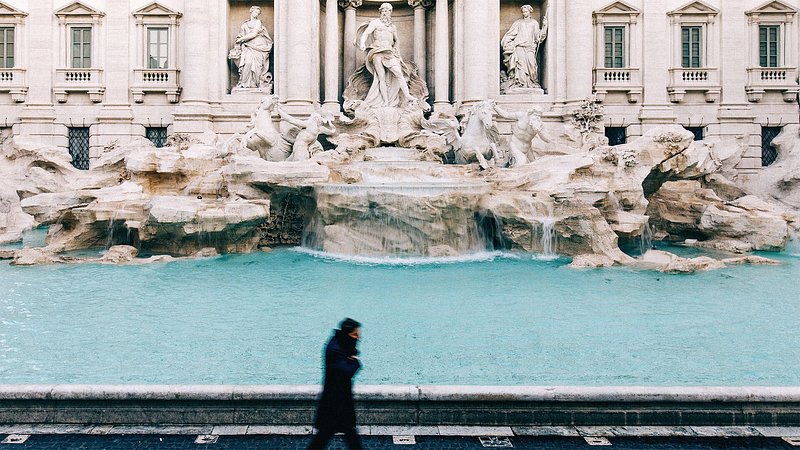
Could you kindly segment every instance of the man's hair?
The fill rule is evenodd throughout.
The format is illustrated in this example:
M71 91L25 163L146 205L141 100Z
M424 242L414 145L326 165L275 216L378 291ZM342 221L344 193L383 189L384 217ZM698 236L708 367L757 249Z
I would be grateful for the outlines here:
M522 11L528 10L527 11L532 13L533 11L533 9L531 5L525 5L521 7Z
M357 321L350 318L345 318L339 325L340 330L346 334L351 333L355 328L360 328L361 324Z
M388 10L391 11L393 10L393 6L391 4L387 3L383 3L379 8L379 12L380 11Z

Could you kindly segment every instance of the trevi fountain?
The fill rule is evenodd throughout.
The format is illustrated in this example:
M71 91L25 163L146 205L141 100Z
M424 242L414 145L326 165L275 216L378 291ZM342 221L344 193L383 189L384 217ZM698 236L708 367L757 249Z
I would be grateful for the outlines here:
M347 77L339 109L321 108L310 114L298 114L274 96L269 56L275 43L259 20L260 8L252 8L228 56L240 75L232 91L259 96L249 123L234 135L173 133L164 149L144 139L120 139L107 144L88 170L77 170L68 151L22 135L4 136L0 149L0 237L4 284L15 281L42 295L64 270L88 271L72 282L97 292L92 308L102 310L124 291L169 316L188 314L200 323L228 308L252 309L239 303L265 289L276 302L304 312L313 323L336 320L338 308L330 305L330 318L320 292L340 286L346 298L332 303L362 312L368 332L377 335L386 318L355 297L380 296L382 288L394 302L380 310L431 326L436 336L447 332L405 308L422 298L444 298L443 311L422 315L442 317L480 298L488 321L507 324L512 333L527 333L525 324L494 316L504 310L525 317L521 289L544 289L556 298L570 297L552 317L565 317L592 306L569 303L589 291L560 292L572 283L599 290L611 279L621 290L636 289L637 305L615 304L616 311L666 302L657 283L666 283L689 311L693 295L721 296L715 304L724 309L725 294L705 293L709 274L735 273L744 265L763 266L743 277L796 277L796 263L787 253L797 252L800 227L800 128L790 124L774 142L779 161L753 175L741 177L737 168L748 145L740 138L693 140L693 134L677 124L654 127L630 142L611 147L602 132L603 104L591 97L573 105L565 122L544 121L541 105L508 106L489 97L443 109L431 103L427 84L413 61L405 60L397 49L401 36L392 23L392 4L374 5L379 14L359 27L352 45L365 62ZM550 24L530 20L531 7L522 7L522 16L502 38L502 91L524 97L542 92L537 54ZM373 344L386 351L383 369L366 375L371 382L413 382L414 369L405 370L406 350L392 354L390 340L404 337L395 335ZM461 375L428 374L431 382L457 382L528 383L522 369L488 375L480 368L465 368ZM697 377L677 375L677 383L734 383L742 379L723 364L718 373ZM186 306L181 298L202 297L218 287L227 293L211 306ZM624 383L611 368L607 377L582 375L566 383ZM117 381L164 381L129 367ZM670 384L655 373L631 375L633 382ZM454 289L471 285L459 304L437 289ZM65 371L67 380L92 383L106 378ZM225 380L251 382L223 357L231 369ZM315 360L299 377L306 382L317 379ZM315 351L319 335L300 336L309 351ZM554 369L536 380L558 382L564 374ZM363 274L372 291L351 278L365 269L381 272ZM259 271L235 273L239 263L256 263ZM297 380L295 373L266 378L278 382ZM669 314L651 321L652 327L667 326ZM47 234L39 245L27 245L36 233ZM139 281L131 280L115 270L134 270ZM719 289L738 282L713 278ZM420 267L405 278L398 267ZM665 356L679 366L681 351ZM558 356L543 354L533 359L556 361ZM33 368L18 380L37 379ZM444 282L428 271L440 266ZM797 384L796 375L776 382ZM148 283L160 286L160 294L151 293ZM159 315L156 327L171 328ZM186 277L196 289L177 283ZM696 273L688 277L663 273Z

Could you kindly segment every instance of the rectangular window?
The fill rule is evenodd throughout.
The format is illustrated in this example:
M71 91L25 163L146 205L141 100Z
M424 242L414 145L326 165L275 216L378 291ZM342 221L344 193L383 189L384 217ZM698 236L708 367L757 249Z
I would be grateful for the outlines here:
M772 165L777 159L778 155L778 151L772 144L773 140L781 133L783 127L762 127L761 131L762 151L762 166L764 167Z
M703 67L702 53L702 27L698 26L684 26L681 28L682 36L682 68L698 68Z
M168 28L164 27L148 27L148 68L153 69L168 69L168 41L169 37Z
M684 127L686 130L691 132L694 136L694 141L700 141L704 140L705 134L705 127Z
M156 148L161 148L165 146L167 138L167 127L146 127L146 138L152 142Z
M0 27L0 68L13 68L15 63L14 60L14 45L15 27Z
M68 129L68 148L69 152L72 157L72 163L75 168L82 170L89 170L90 154L90 150L89 139L90 135L88 127L72 127Z
M605 34L605 68L622 68L626 66L624 52L625 54L625 27L617 26L608 26L604 28Z
M775 25L771 26L759 26L759 42L760 64L761 67L779 67L780 31L780 26Z
M71 27L71 68L88 68L92 67L91 54L91 43L92 27Z
M613 146L625 144L627 140L626 131L626 127L605 127L605 136L608 138L610 146Z

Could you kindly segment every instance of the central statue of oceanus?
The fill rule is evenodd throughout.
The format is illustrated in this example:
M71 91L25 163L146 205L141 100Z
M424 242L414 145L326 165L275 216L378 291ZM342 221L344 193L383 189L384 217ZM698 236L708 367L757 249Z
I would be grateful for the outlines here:
M380 6L380 18L374 19L358 28L354 44L365 53L365 64L350 77L344 93L345 102L344 110L351 113L360 107L380 108L385 107L406 108L407 106L417 104L425 109L428 92L426 84L420 77L414 64L404 61L399 53L396 27L392 22L392 4L385 3Z

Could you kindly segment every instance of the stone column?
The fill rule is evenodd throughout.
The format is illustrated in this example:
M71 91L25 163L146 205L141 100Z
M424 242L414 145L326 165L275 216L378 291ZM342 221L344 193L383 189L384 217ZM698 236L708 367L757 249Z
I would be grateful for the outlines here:
M186 2L182 22L183 26L182 43L183 55L181 63L181 79L182 91L180 104L174 109L173 114L174 119L172 131L176 133L184 133L198 135L206 134L210 136L213 132L210 102L210 81L209 71L204 68L209 67L208 50L211 46L211 40L209 36L209 30L213 23L214 11L204 2Z
M324 74L325 80L324 85L325 89L324 108L333 112L339 112L339 32L337 0L326 0L325 43L325 61Z
M286 5L286 15L287 25L285 45L288 53L288 60L283 62L286 66L287 81L286 90L286 104L291 106L304 107L313 105L318 99L314 94L319 91L319 29L318 25L319 5L318 0L289 0Z
M426 51L425 53L427 39L426 38L426 9L432 5L431 0L408 0L408 4L414 8L414 61L417 66L420 77L425 81L427 76L426 57Z
M349 78L356 70L356 48L354 44L356 36L356 9L362 5L363 0L340 0L339 5L345 10L344 41L344 61L343 70L345 79Z
M719 67L722 99L717 111L718 129L710 125L707 129L707 135L733 139L739 136L746 135L748 148L745 152L737 168L745 172L761 169L761 125L756 119L756 114L746 97L745 87L748 82L748 74L745 69L750 65L749 56L742 42L747 33L747 15L748 3L743 0L725 0L724 13L718 14L714 19L718 23L714 34L707 32L706 41L719 40L720 48L716 55L710 51L707 57L706 65ZM773 113L767 113L766 117L779 122L782 116L779 105ZM713 24L706 27L713 30ZM794 112L798 108L793 104ZM753 40L759 39L757 34Z
M52 55L54 51L64 55L66 46L62 37L65 33L63 24L59 24L59 32L57 42L58 47L54 48L52 32L43 32L39 30L52 30L57 21L51 1L37 1L29 3L28 16L23 19L25 29L34 31L27 34L27 39L19 39L18 42L24 43L26 54L21 55L21 61L25 64L28 92L24 107L19 114L19 123L12 126L15 134L28 135L44 143L67 147L66 128L54 125L56 116L52 101L54 62L52 57L34 57L34 55ZM57 61L55 65L63 67L63 58Z
M495 2L483 0L463 0L458 3L462 5L461 14L462 39L458 44L458 50L461 54L459 69L461 73L460 81L462 85L461 89L463 105L468 106L476 102L497 97L499 90L499 73L500 57L499 44L500 40L499 31L499 2ZM439 43L437 38L437 72L440 55ZM437 10L440 4L447 3L443 0L437 0Z
M669 102L667 90L662 87L669 83L669 70L677 56L670 53L670 34L677 31L667 16L668 11L675 6L664 2L649 2L642 12L642 26L647 32L643 34L642 51L644 55L649 55L642 59L642 83L645 87L642 106L639 117L642 128L638 134L643 134L653 127L663 124L674 123L676 119L674 108ZM676 44L680 48L680 37L678 33Z
M184 53L184 64L181 79L183 90L182 95L183 103L208 103L209 97L209 83L207 71L200 69L208 66L209 30L211 24L208 7L204 2L187 2L185 7L183 24Z
M435 76L434 91L435 97L434 106L437 111L450 108L450 91L449 87L450 79L450 62L449 19L448 0L436 0L435 46Z

